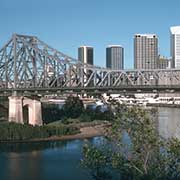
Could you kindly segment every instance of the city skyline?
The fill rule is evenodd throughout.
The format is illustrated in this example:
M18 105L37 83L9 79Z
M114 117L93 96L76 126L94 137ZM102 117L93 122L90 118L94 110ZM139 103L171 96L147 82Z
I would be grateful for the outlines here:
M157 34L159 41L159 54L168 57L170 56L170 26L178 26L180 23L179 19L180 19L179 9L180 2L176 0L170 2L159 0L152 0L151 2L144 0L138 0L134 2L128 0L124 2L117 0L108 1L100 0L99 1L93 0L91 2L78 0L74 1L70 0L52 0L54 1L47 0L45 4L43 0L22 1L24 0L11 1L13 2L2 0L0 10L1 29L0 36L0 48L4 45L13 33L32 35L36 36L43 40L58 50L75 58L77 58L77 47L83 44L87 44L93 46L95 50L94 53L94 64L96 65L105 67L106 59L105 47L110 44L121 44L125 50L125 69L132 69L134 64L133 43L134 34L139 33L144 33Z

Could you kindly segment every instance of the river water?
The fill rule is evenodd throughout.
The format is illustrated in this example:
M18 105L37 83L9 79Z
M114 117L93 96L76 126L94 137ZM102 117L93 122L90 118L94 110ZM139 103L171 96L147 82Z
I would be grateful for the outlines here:
M165 108L160 107L158 111L158 127L160 136L161 136L166 139L173 137L179 138L180 140L180 109L178 108L171 108L163 107Z
M89 173L81 167L80 162L82 155L82 149L83 145L88 141L86 140L73 140L71 141L48 142L38 143L9 144L0 144L0 180L91 180ZM176 108L158 108L158 122L159 134L165 138L172 137L180 137L180 110ZM102 137L97 137L87 140L91 143L96 145L102 142Z

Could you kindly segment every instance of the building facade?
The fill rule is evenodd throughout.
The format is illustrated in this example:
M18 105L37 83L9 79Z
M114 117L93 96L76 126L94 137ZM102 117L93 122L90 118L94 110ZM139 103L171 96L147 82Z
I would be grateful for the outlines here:
M170 69L171 67L171 60L163 56L159 56L158 61L158 69Z
M172 68L180 68L180 26L175 26L170 28L171 36L171 52L172 64Z
M107 47L106 50L106 67L111 69L118 70L124 69L124 48L122 46L118 45L111 45Z
M93 63L94 59L93 61L94 57L93 59L94 54L93 56L94 52L93 51L93 47L89 46L82 46L78 48L78 60L82 61L81 62L93 65L94 61Z
M158 67L157 60L158 62L158 39L157 35L153 34L135 34L134 39L134 68L137 69L157 69Z

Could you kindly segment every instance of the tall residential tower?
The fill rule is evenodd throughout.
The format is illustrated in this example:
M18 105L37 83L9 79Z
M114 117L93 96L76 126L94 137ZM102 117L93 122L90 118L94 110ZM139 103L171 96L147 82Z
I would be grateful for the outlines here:
M78 49L78 60L82 61L81 62L93 65L93 47L89 46L80 46Z
M171 52L172 64L172 68L180 68L180 26L175 26L170 28L171 36Z
M134 38L134 68L137 69L154 69L158 68L158 62L157 64L158 58L158 40L157 35L153 34L136 34Z
M124 48L122 46L118 45L111 45L107 47L106 50L106 67L112 69L117 70L124 69Z

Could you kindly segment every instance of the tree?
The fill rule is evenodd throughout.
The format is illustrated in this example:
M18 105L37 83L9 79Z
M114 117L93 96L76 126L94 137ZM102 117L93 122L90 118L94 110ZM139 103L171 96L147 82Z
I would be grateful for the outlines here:
M180 141L176 139L167 140L167 141L161 139L158 134L156 127L156 122L154 118L145 110L141 108L137 107L128 108L128 107L116 103L112 104L114 111L115 116L114 121L111 128L107 130L106 139L107 141L105 145L98 147L87 145L86 146L83 151L84 155L83 162L82 160L84 166L89 169L94 179L99 179L98 174L99 170L105 174L109 173L109 179L114 179L116 176L119 179L127 179L131 180L138 179L180 179ZM94 165L94 161L96 161L96 166Z
M49 104L51 105L46 105L42 106L42 116L44 124L47 124L52 122L55 121L62 119L64 117L64 113L62 108L61 110L58 106L59 105L53 104Z
M66 100L64 105L63 108L64 112L66 117L71 118L75 118L79 117L84 110L84 108L82 100L79 99L79 97L69 96Z

